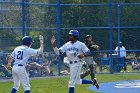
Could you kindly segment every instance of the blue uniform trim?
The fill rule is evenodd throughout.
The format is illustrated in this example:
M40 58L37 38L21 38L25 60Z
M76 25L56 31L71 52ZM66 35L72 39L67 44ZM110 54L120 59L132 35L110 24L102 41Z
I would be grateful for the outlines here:
M61 54L65 53L60 49L59 52Z
M69 87L69 93L74 93L74 87Z
M90 80L82 79L82 84L91 84L94 83Z
M25 93L30 93L30 90L26 90Z
M14 88L12 88L11 93L16 93L17 90Z
M89 51L87 52L85 52L84 54L85 58L87 56L91 56L91 52Z

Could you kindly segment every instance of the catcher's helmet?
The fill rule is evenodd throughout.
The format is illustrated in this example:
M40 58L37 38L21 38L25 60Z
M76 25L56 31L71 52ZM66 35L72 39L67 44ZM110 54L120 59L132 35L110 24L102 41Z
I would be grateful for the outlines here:
M32 41L32 40L31 36L24 36L22 39L23 46L24 45L31 45Z
M77 40L79 38L79 34L78 30L70 30L70 31L68 35L73 35Z

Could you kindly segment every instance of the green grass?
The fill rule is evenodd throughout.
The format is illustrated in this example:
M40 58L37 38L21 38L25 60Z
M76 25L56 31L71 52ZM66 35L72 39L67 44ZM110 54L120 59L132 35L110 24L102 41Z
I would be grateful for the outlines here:
M30 80L31 88L31 93L67 93L68 89L68 83L69 77L64 77L66 78L50 78L40 79L36 79ZM96 76L100 84L101 83L106 82L110 82L124 80L136 80L140 79L140 75L137 73L129 74L131 73L127 74L122 73L120 74L97 74ZM0 93L10 93L11 87L12 89L13 82L0 82ZM88 86L91 86L89 85L76 85L75 89L75 93L97 93L89 90L87 90ZM18 93L24 93L22 86L21 85ZM88 76L87 79L90 79Z

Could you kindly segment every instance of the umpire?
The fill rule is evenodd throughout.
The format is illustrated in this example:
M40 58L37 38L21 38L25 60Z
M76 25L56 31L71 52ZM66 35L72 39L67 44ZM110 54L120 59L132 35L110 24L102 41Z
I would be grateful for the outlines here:
M80 75L81 79L82 79L90 74L91 78L91 80L95 83L92 85L95 85L98 90L99 88L99 86L96 78L95 77L94 68L93 64L94 60L92 54L90 55L92 56L85 57L85 61L86 61L88 65L88 69ZM100 49L99 48L99 46L94 44L93 39L92 41L92 36L88 34L87 36L86 34L85 40L85 44L89 49L91 51Z

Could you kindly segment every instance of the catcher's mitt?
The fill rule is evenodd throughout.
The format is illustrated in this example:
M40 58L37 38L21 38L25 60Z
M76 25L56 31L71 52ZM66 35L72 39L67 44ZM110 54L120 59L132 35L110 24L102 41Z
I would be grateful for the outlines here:
M8 70L11 70L12 72L12 67L10 66L6 66L4 67Z
M101 48L97 45L92 45L91 47L97 50L99 50Z

